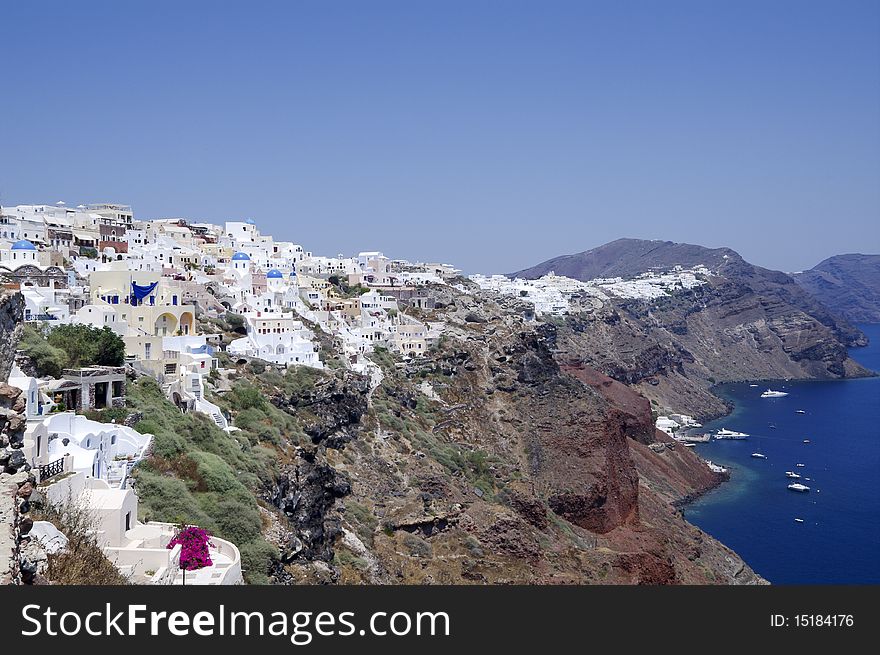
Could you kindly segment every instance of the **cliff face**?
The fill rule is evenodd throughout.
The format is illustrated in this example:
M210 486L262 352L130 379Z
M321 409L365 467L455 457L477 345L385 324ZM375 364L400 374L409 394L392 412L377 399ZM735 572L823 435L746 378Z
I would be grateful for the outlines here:
M328 387L294 397L272 396L274 405L295 416L307 412L311 446L302 446L267 500L277 509L282 561L274 577L279 582L453 583L717 583L732 584L764 582L737 555L684 520L678 508L689 499L722 482L698 456L653 428L652 408L668 408L703 416L727 410L710 389L722 381L761 378L829 378L867 374L847 356L846 346L862 342L861 332L834 316L785 274L752 266L731 250L658 242L621 241L581 255L556 260L526 272L533 277L552 270L581 279L612 276L631 277L644 272L703 265L712 271L703 284L654 301L575 299L570 316L539 321L526 320L531 308L515 299L487 294L470 285L434 288L438 308L421 318L443 321L447 327L442 343L422 358L404 362L379 353L385 380L372 392L349 375Z
M5 384L14 360L16 346L20 337L24 303L22 295L3 290L0 294L0 584L10 584L19 579L19 499L18 490L27 480L26 462L20 450L23 443L26 422L24 416L25 400L19 390Z
M847 254L832 257L825 260L813 268L793 275L798 285L835 313L850 321L860 323L880 323L880 255Z
M7 380L15 358L15 352L23 327L24 297L19 293L6 290L0 290L0 381Z
M760 304L771 319L804 315L828 329L833 337L846 346L865 345L864 335L845 320L831 314L826 307L798 286L792 277L784 273L755 266L747 262L736 252L728 248L712 249L690 244L632 239L621 239L588 251L556 258L511 275L533 279L551 272L584 281L605 277L633 277L649 271L668 271L677 266L687 268L702 265L714 272L718 278L727 282L722 291L722 299L733 300L743 299L746 306Z
M555 325L523 321L517 305L443 288L442 309L433 314L450 325L441 345L423 358L403 363L381 355L385 381L369 395L353 375L336 384L333 391L305 392L296 398L273 395L272 402L295 416L322 404L321 398L335 396L338 402L322 405L320 426L267 498L278 511L273 519L284 559L274 577L277 582L421 583L640 583L645 584L762 582L736 555L683 520L675 504L720 482L693 453L654 431L648 400L583 363L558 358L559 330Z
M848 357L846 346L864 344L864 335L844 320L836 318L798 286L789 275L749 265L733 251L665 242L622 240L595 250L551 261L517 274L532 277L554 270L558 274L577 274L582 279L609 276L631 277L647 271L667 271L676 266L691 267L704 264L712 273L703 285L653 301L612 299L600 307L584 306L560 322L557 356L573 364L583 363L636 388L660 407L703 416L716 415L726 410L723 402L708 391L716 383L748 379L823 379L865 375L869 372Z

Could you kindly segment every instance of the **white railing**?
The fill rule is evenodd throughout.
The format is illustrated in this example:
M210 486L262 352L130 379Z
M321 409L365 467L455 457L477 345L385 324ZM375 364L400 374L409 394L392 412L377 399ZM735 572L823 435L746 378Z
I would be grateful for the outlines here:
M221 429L225 430L229 427L228 422L219 407L215 404L203 399L197 399L195 405L195 409L211 418Z
M153 571L152 576L148 578L151 584L172 584L179 568L179 560L181 547L179 544L170 549L162 547L158 548L123 547L105 547L104 551L109 560L113 562L117 568L128 567L131 571L132 576L146 576L148 571Z

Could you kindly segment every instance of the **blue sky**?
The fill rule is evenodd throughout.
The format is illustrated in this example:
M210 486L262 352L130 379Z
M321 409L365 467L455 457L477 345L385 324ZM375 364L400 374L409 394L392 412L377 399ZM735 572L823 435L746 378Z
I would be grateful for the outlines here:
M127 201L140 218L179 216L207 220L253 217L263 230L324 255L379 249L394 257L450 261L470 272L507 272L622 237L659 238L734 248L754 263L790 271L811 266L832 253L880 251L880 2L743 1L598 2L376 1L367 2L6 2L0 8L4 36L0 70L0 203Z

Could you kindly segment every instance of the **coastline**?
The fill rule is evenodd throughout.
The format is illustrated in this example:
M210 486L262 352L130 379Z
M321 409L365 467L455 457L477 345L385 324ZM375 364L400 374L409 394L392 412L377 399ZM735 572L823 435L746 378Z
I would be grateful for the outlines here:
M766 384L771 386L775 383L785 383L796 382L800 384L838 382L869 380L880 377L880 372L872 370L870 375L862 375L850 377L838 378L771 379L731 380L716 384L709 388L710 392L724 404L727 409L725 413L716 413L708 412L700 417L708 421L713 421L733 415L737 408L735 402L717 391L726 385L741 384L753 384L758 383L760 387ZM730 481L730 472L717 475L721 478L716 482L698 491L688 494L680 499L673 502L673 506L682 510L712 491Z
M716 474L716 480L712 483L699 490L690 493L671 503L674 508L682 513L690 505L712 491L719 488L730 480L730 472Z
M735 441L711 441L696 448L700 457L717 461L730 469L728 478L680 499L675 505L685 520L736 552L753 569L774 584L853 584L880 576L869 544L876 543L878 506L872 490L873 464L878 458L878 435L874 421L880 353L879 325L874 327L873 348L863 353L850 351L872 375L830 379L746 380L713 385L712 394L729 405L729 411L715 414L714 424L706 421L706 430L728 427L751 434L753 446ZM811 494L789 494L783 472L804 461ZM778 386L791 393L788 399L760 400L750 384ZM795 557L785 556L787 544L797 542L803 553ZM767 456L764 460L749 458L755 448ZM806 409L807 417L793 411L800 408ZM840 551L848 554L843 558L834 555Z
M760 387L766 384L770 386L794 382L800 384L838 382L869 380L880 377L880 372L865 367L869 374L843 377L839 378L815 378L791 379L771 378L732 380L714 384L708 390L723 403L727 410L722 413L708 411L700 416L701 420L709 422L733 415L737 409L736 403L729 397L719 392L724 386L738 384L756 384ZM729 471L722 474L717 474L717 480L711 484L699 490L686 495L676 500L672 504L675 509L683 513L689 506L730 481L731 476ZM866 346L855 346L852 348L865 348Z

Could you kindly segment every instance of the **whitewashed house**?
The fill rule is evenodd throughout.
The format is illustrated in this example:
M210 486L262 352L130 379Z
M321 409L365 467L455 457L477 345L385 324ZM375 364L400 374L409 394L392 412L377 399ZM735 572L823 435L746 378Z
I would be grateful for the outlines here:
M317 348L312 340L313 335L292 312L279 311L256 311L243 313L246 323L247 335L230 343L226 351L233 356L256 357L282 366L303 365L323 369L323 364L319 359Z

